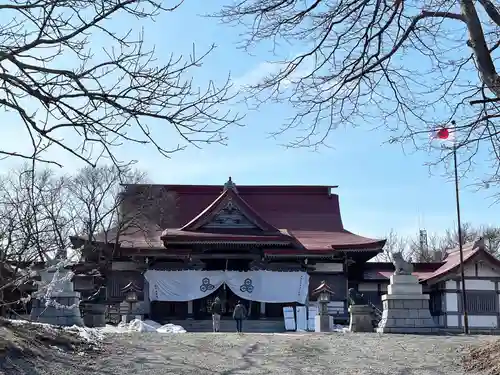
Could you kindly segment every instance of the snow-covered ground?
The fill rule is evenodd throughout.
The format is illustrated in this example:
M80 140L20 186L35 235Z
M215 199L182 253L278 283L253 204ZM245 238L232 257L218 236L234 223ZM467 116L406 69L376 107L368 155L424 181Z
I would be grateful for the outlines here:
M96 329L103 333L125 333L146 332L169 333L185 333L186 331L184 328L178 325L170 324L162 325L156 322L149 320L143 321L136 319L128 323L121 323L117 326L108 325L105 327Z
M350 329L346 326L340 325L335 325L332 327L332 331L335 332L348 332L349 330Z
M128 323L121 323L117 326L110 325L100 328L93 328L73 326L69 327L65 327L53 326L45 323L41 323L24 320L8 320L13 324L23 325L27 324L40 326L49 331L63 329L79 336L83 339L90 343L96 343L103 340L104 336L108 334L140 333L147 332L156 332L161 334L180 333L184 333L187 331L182 327L177 325L171 324L162 325L156 322L149 320L143 321L136 319Z
M342 325L334 324L331 332L340 332L340 333L349 331L349 328L346 326ZM314 332L314 328L312 328L307 331L303 330L297 330L297 332Z
M40 326L49 331L53 331L63 329L80 337L89 343L96 344L103 340L106 335L111 334L153 333L164 334L169 334L186 333L186 330L182 326L171 324L162 325L151 320L142 321L138 319L134 319L129 323L120 323L116 326L112 325L107 325L101 328L93 328L73 326L69 327L65 327L53 326L45 323L41 323L24 320L8 320L13 324L28 324ZM332 330L332 332L340 332L338 333L348 332L348 328L341 325L335 325Z

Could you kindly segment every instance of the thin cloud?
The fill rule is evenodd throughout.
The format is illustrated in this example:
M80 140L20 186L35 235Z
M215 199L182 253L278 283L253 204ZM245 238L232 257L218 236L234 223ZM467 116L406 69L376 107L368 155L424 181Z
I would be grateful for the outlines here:
M234 80L235 87L242 88L254 86L258 84L264 80L281 72L283 72L289 69L289 65L280 61L265 61L267 62L262 62L246 73ZM311 60L305 60L301 65L288 75L287 79L282 80L281 87L286 88L293 84L311 72L314 66ZM297 58L300 54L296 56Z

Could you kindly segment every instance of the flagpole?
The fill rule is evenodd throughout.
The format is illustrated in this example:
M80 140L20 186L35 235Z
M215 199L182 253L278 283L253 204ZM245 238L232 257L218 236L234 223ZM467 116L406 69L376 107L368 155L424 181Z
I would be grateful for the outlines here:
M465 283L465 274L464 269L463 250L462 235L461 220L460 209L459 186L458 174L457 157L457 147L455 142L452 147L453 147L454 170L455 184L456 206L457 216L458 232L459 244L460 266L461 281L462 297L462 304L464 323L464 332L467 336L469 334L469 330L468 313L466 292ZM456 124L454 120L451 122L454 128Z

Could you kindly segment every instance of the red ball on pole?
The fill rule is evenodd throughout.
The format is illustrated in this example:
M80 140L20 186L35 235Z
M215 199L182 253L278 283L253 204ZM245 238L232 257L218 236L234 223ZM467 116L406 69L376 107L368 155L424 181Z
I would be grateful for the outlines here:
M445 128L441 128L437 133L437 138L440 139L448 139L449 135L449 130Z

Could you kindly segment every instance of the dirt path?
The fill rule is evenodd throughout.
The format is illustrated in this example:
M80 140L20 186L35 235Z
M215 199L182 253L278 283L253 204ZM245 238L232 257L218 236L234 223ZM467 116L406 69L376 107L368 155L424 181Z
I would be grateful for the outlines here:
M84 357L52 359L44 363L40 362L29 374L67 374L140 375L145 374L152 375L169 374L173 375L216 374L226 375L239 374L269 374L288 375L297 374L418 375L457 375L466 374L461 365L462 352L468 345L493 340L494 337L426 336L361 334L268 334L188 334L171 335L147 334L108 336L108 354L89 359Z

